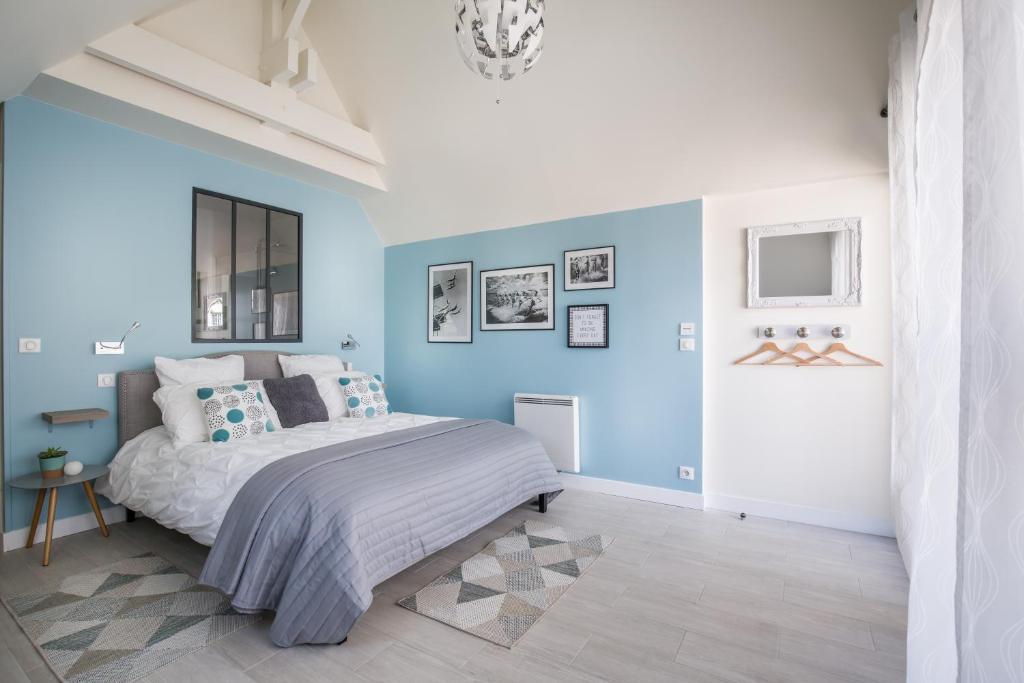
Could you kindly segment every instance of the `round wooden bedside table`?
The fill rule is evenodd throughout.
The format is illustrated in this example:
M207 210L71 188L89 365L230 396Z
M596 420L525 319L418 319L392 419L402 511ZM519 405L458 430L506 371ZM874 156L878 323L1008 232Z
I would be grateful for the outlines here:
M81 473L71 476L66 475L54 478L44 478L38 473L22 476L9 482L10 486L23 489L38 490L35 507L25 548L31 548L34 543L39 520L47 490L50 492L47 513L47 522L42 566L49 565L57 501L57 494L60 487L81 483L98 522L100 531L104 537L108 537L109 533L94 494L91 482L108 472L108 466L85 466Z

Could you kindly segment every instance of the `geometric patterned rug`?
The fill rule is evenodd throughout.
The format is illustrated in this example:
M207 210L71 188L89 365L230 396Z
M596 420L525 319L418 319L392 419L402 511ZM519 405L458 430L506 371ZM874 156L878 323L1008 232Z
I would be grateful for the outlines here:
M245 615L235 612L223 594L197 584L194 579L159 556L148 553L63 579L55 589L9 597L3 602L60 679L68 682L91 681L119 682L137 679L238 629L259 619L260 615Z
M529 520L492 542L483 550L413 594L398 601L400 606L510 649L614 540L610 537Z

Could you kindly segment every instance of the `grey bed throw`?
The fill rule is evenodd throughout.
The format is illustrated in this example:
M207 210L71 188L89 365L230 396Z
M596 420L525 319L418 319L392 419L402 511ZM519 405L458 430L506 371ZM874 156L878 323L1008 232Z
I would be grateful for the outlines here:
M240 612L277 611L269 634L278 646L312 643L337 643L343 640L358 617L370 607L373 587L430 554L475 531L531 497L562 489L547 453L534 437L515 427L495 421L453 420L368 437L289 456L264 467L243 486L230 506L199 580L231 596L231 605Z

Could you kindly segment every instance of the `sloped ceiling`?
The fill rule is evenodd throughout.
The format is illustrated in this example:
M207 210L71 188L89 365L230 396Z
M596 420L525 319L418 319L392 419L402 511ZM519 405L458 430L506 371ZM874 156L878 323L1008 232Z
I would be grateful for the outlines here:
M86 44L117 28L143 19L181 4L181 0L44 0L0 0L0 102L20 94L40 72L80 52Z
M886 96L888 42L904 0L548 0L544 56L531 73L502 87L502 104L495 104L496 87L465 68L455 45L453 0L319 0L314 2L303 26L317 49L354 124L371 130L389 163L385 176L390 192L361 197L369 216L388 244L691 199L707 194L730 193L873 173L886 170L886 124L878 115Z
M315 0L303 24L306 39L318 50L327 76L325 86L302 97L372 133L388 162L385 177L389 192L356 192L385 242L391 244L730 193L875 173L886 170L886 125L878 115L886 96L888 42L906 0L547 0L545 54L532 72L501 87L501 105L496 104L497 87L464 67L454 40L454 0ZM261 7L261 0L32 0L0 0L0 102L21 92L39 72L79 52L87 43L125 24L137 22L247 74L256 68L259 12L239 10ZM236 31L212 30L227 21L239 23Z

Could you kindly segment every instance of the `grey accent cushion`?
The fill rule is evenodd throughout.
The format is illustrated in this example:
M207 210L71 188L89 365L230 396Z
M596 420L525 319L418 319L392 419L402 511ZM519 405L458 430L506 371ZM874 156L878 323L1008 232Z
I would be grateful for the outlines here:
M268 397L278 414L282 427L289 428L312 422L326 422L329 418L326 406L320 395L314 380L310 375L305 374L289 378L275 379L264 379L264 386Z

